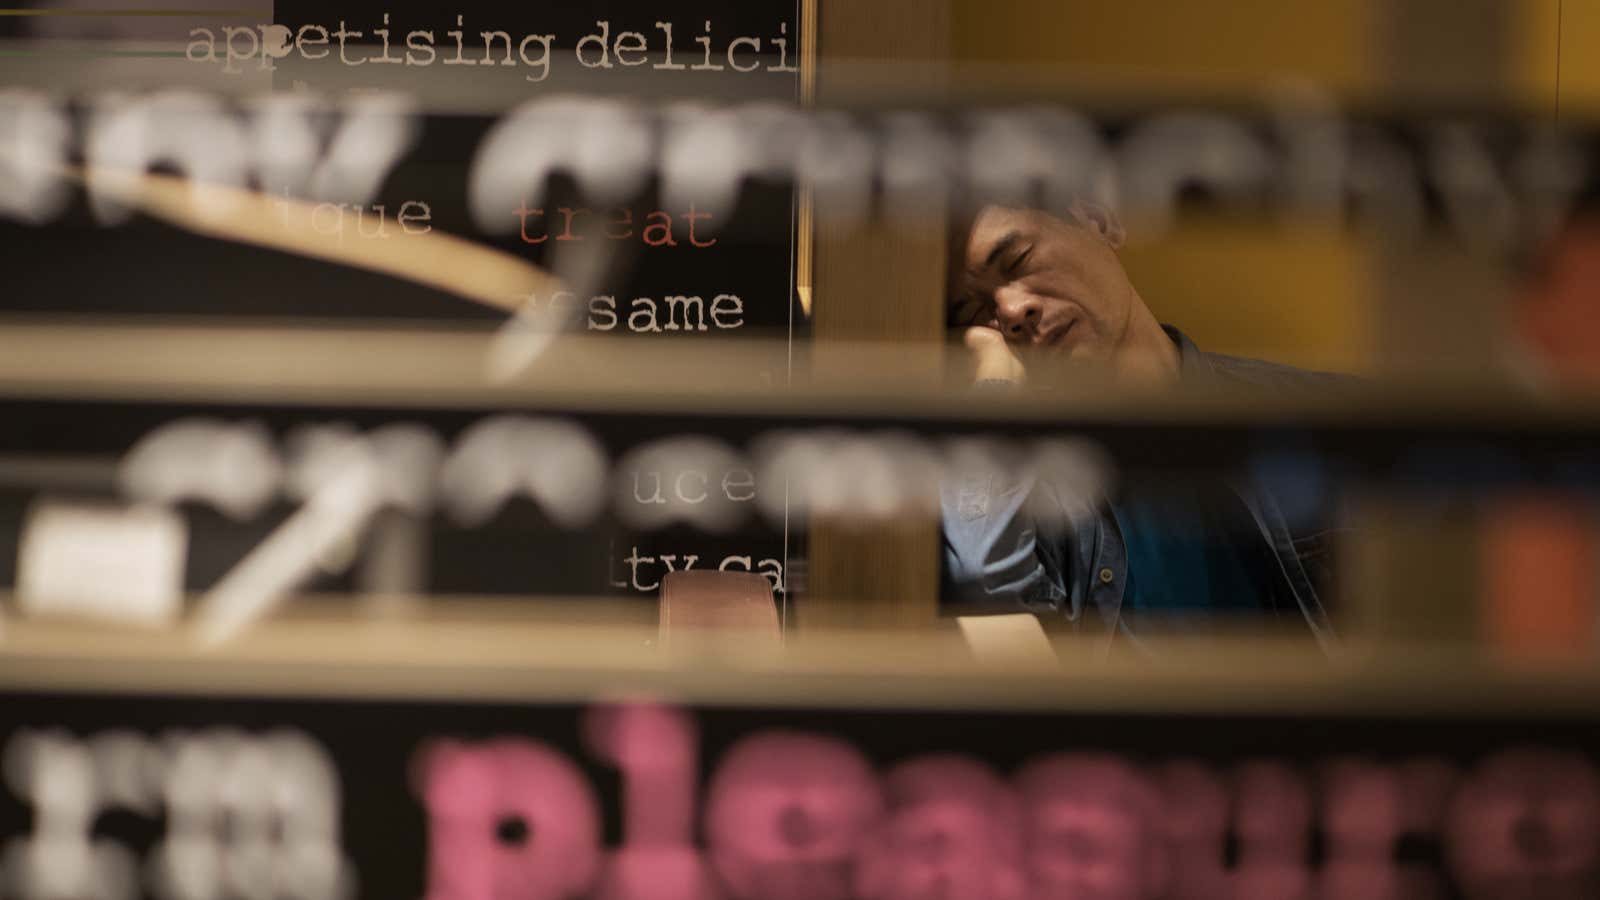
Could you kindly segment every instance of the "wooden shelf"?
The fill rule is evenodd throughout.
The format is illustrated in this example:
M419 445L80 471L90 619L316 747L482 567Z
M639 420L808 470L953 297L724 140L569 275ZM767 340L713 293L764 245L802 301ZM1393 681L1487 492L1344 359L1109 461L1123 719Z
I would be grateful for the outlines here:
M569 702L640 693L695 704L777 707L1027 710L1085 714L1458 717L1600 717L1600 666L1535 669L1499 668L1466 653L1442 648L1349 646L1329 659L1308 641L1230 637L1159 644L1157 657L1098 657L1089 643L1058 638L1055 662L974 660L953 628L911 632L808 632L792 636L776 653L735 637L682 639L660 646L649 605L607 607L574 624L570 602L547 606L531 600L423 605L410 615L372 618L338 606L300 604L220 650L201 649L178 630L141 631L11 619L0 629L0 692L39 692L509 702Z
M1329 389L1307 397L1203 390L1157 392L1120 390L1085 370L1065 369L1033 379L1041 388L1022 396L972 395L948 386L966 383L959 354L948 354L945 378L930 378L925 350L889 343L831 342L824 365L776 340L694 338L646 341L576 335L562 337L519 376L496 382L485 376L485 362L495 336L486 332L380 328L242 328L188 324L52 323L26 317L0 320L0 399L340 406L401 409L508 408L670 415L749 415L769 417L891 417L957 423L965 421L1260 425L1564 428L1600 426L1600 394L1539 392L1505 382L1385 381L1379 389ZM774 373L769 382L751 376L762 370Z

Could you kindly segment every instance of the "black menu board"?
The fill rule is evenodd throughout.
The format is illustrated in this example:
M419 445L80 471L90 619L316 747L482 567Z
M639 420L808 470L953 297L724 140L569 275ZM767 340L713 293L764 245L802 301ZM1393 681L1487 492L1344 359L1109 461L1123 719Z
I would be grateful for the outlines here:
M36 195L21 190L0 216L0 270L7 274L0 314L83 322L120 318L306 328L361 324L468 330L498 330L520 313L567 308L570 332L643 340L763 338L791 342L808 330L796 290L796 203L790 183L749 181L732 196L705 197L642 166L643 176L625 192L594 197L572 170L591 156L583 149L515 190L481 199L484 169L516 169L554 139L536 126L519 146L514 125L551 104L601 105L656 120L672 111L800 100L801 3L683 2L508 5L297 1L132 20L109 10L66 17L84 28L103 19L107 53L131 53L114 36L137 37L176 86L124 92L113 82L80 97L19 94L0 115L37 138L67 166L129 163L143 172L180 174L249 191L266 203L230 213L289 228L291 204L310 208L309 227L320 243L377 245L409 235L450 235L566 275L561 258L590 252L581 288L479 300L347 262L292 252L130 209L72 179ZM711 537L686 526L646 535L600 530L564 549L543 538L541 510L511 509L505 546L484 547L481 534L457 555L504 559L518 541L548 577L528 579L526 570L477 570L476 581L497 591L654 594L665 559L768 569L781 597L785 528ZM702 479L664 483L660 472L638 471L635 495L644 509L663 491L720 490L734 503L750 503L759 489L751 472L708 465ZM61 17L43 15L7 27L47 48ZM781 391L788 376L777 354L748 378ZM445 280L472 276L443 262ZM473 566L443 565L442 572L475 571ZM612 135L590 135L604 149Z

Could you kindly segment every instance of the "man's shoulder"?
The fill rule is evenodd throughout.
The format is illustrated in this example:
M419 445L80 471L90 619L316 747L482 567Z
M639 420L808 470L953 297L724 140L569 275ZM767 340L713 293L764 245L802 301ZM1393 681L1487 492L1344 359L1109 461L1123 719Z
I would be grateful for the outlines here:
M1353 375L1310 370L1257 359L1209 353L1202 353L1212 370L1219 378L1259 387L1292 390L1310 390L1347 387L1360 383L1360 379Z
M1309 370L1258 359L1233 356L1202 351L1182 331L1164 324L1163 328L1179 349L1182 377L1186 381L1214 380L1237 385L1291 391L1327 389L1355 385L1361 381L1357 376Z

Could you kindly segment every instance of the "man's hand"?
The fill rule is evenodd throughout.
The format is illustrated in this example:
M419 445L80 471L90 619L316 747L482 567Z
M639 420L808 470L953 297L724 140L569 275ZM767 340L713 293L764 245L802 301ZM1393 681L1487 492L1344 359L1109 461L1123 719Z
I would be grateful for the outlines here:
M970 352L975 363L975 381L1003 381L1020 383L1025 380L1025 370L1021 361L1014 353L1001 333L997 329L981 326L966 328L963 337L963 342Z

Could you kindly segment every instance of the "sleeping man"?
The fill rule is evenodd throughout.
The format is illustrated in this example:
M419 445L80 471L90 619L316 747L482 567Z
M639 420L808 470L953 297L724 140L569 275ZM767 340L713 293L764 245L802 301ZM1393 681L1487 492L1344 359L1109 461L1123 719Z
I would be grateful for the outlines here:
M1072 630L1132 644L1153 633L1223 623L1278 621L1308 630L1326 644L1332 637L1324 604L1329 533L1321 511L1310 514L1301 502L1279 504L1281 489L1174 477L1157 484L1125 484L1111 498L1057 498L1029 473L996 471L966 473L942 486L946 598L965 612L1033 612L1044 618L1064 619ZM1026 390L1029 361L1058 355L1076 366L1092 366L1120 383L1146 388L1210 382L1289 392L1314 391L1348 377L1307 372L1274 364L1201 352L1180 330L1159 322L1132 285L1117 255L1123 236L1119 221L1103 207L1078 202L1064 218L1035 210L987 206L961 231L955 248L948 311L950 327L960 330L981 390ZM1037 515L1053 503L1090 508L1088 515Z

